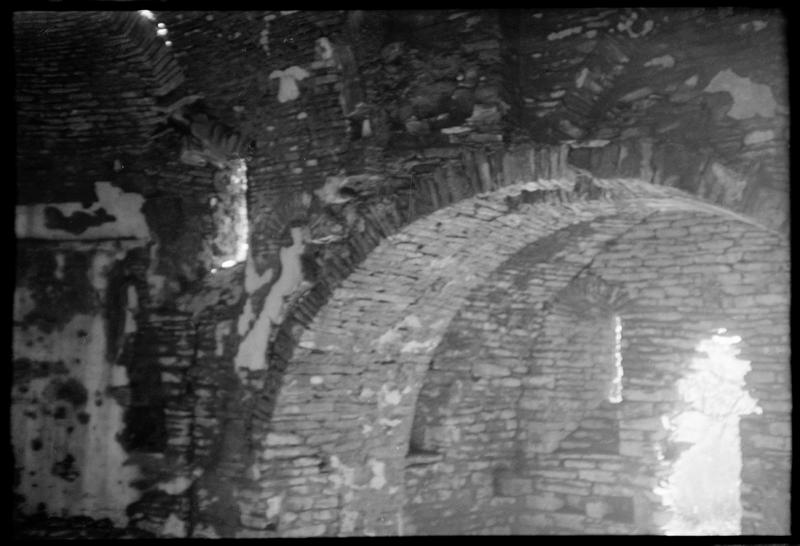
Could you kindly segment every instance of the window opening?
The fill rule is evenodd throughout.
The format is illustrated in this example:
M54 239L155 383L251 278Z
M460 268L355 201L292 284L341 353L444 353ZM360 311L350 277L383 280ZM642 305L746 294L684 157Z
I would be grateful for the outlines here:
M621 341L622 343L622 321L619 315L613 314L614 330L614 372L609 386L608 401L615 404L622 402L622 380L623 374Z
M693 358L689 373L678 382L679 395L689 407L668 423L671 433L670 440L673 446L689 447L678 455L670 476L655 492L661 494L672 518L662 527L666 535L740 535L742 510L740 496L742 460L739 427L740 416L761 412L756 400L745 390L744 376L750 369L750 362L736 357L740 351L736 346L741 340L740 336L727 335L726 328L719 328L711 337L700 342L696 350L704 355Z

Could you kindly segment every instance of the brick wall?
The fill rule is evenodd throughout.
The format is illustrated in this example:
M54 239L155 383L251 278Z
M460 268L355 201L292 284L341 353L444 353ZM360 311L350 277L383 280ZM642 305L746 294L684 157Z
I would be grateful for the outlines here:
M661 207L711 210L673 187L786 231L786 108L781 16L773 12L716 10L589 10L571 11L494 11L156 12L154 22L133 13L19 13L15 18L18 103L20 203L58 204L77 221L97 197L92 189L99 179L142 197L148 237L125 261L128 281L113 281L103 322L124 311L126 282L135 283L140 305L135 336L110 336L124 348L118 361L131 377L124 402L132 459L141 473L141 499L128 511L139 528L170 536L276 536L458 530L498 533L521 530L524 503L558 505L549 494L535 500L529 464L500 462L513 434L529 434L496 388L541 389L505 374L504 348L488 343L478 351L488 361L468 366L481 388L469 395L492 406L484 422L442 423L434 408L442 395L430 382L414 402L439 335L473 288L476 298L497 298L504 290L481 284L503 259L518 251L522 231L556 264L546 273L565 286L602 239ZM246 263L211 273L236 246L227 217L241 212L230 191L229 161L246 164L250 247ZM744 465L752 484L785 468L783 440L755 433L747 450L776 446L774 455ZM430 455L425 430L458 430L458 424L475 428L461 434L474 445L468 456L446 442ZM558 524L563 530L607 509L565 498ZM527 317L549 332L579 317L558 305ZM747 483L748 507L772 501L777 515L784 498ZM582 338L608 343L599 322L581 321ZM749 529L779 529L781 517L761 521L747 508ZM437 523L426 519L426 502L451 512ZM477 446L488 437L497 448L490 465ZM626 500L613 500L611 515L631 513ZM82 293L84 271L66 282ZM437 485L429 492L417 491L420 477ZM572 431L591 438L593 423ZM258 349L251 362L241 355L250 346ZM163 23L170 46L154 32ZM23 271L21 285L37 284ZM568 357L587 362L576 348ZM769 51L766 64L753 51ZM386 344L371 347L371 334Z
M434 355L415 409L415 426L423 430L411 444L420 453L406 474L408 527L424 533L482 532L561 533L658 533L666 515L658 513L659 496L652 492L660 477L668 476L673 457L659 463L656 451L669 452L667 434L659 418L675 415L678 400L674 382L685 373L699 341L721 326L743 336L741 357L753 362L746 388L767 405L762 414L745 417L741 425L744 466L742 488L743 532L787 532L788 497L778 483L788 483L787 448L781 428L789 416L767 411L773 397L783 401L788 394L774 370L788 370L784 351L767 358L757 348L766 332L747 335L743 325L769 322L757 317L785 316L788 301L785 280L788 254L767 233L755 234L747 226L708 216L674 213L654 216L613 240L602 253L589 251L585 234L573 233L574 243L555 245L572 262L585 251L594 258L588 271L605 279L606 293L598 286L566 305L563 292L552 301L529 299L540 291L550 298L557 290L538 287L551 281L534 266L544 252L522 252L501 266L483 291L477 290L451 325ZM614 328L607 315L615 309L623 323L623 402L611 405L607 399ZM754 502L784 503L766 519L747 508ZM480 501L469 492L484 480L496 484L492 495ZM507 528L496 526L494 503L506 502ZM747 476L766 477L780 492L769 494ZM483 381L479 370L493 378L476 399L474 393ZM492 428L519 431L510 442ZM506 416L492 412L494 401L511 409ZM702 248L716 243L722 254L707 256ZM754 458L753 442L770 447ZM515 339L510 325L528 325ZM602 232L601 221L592 225ZM788 409L779 403L774 410Z

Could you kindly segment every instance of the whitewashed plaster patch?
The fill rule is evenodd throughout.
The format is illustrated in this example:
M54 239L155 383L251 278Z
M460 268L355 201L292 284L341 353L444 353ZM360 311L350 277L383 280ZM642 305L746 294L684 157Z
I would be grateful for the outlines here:
M589 69L585 66L581 71L576 79L575 83L577 88L582 88L589 74Z
M140 211L145 200L141 194L126 192L108 182L95 182L97 202L86 208L80 203L76 202L24 205L16 206L15 230L17 237L22 239L29 238L60 240L77 240L105 238L131 238L145 241L150 239L150 232L144 214ZM66 218L76 213L95 215L101 208L115 220L88 227L80 233L73 233L62 229L46 227L47 208L56 209Z
M33 327L14 329L13 352L15 358L43 361L81 362L69 376L84 387L90 398L82 409L88 416L87 425L61 438L61 424L66 421L43 416L44 423L33 422L26 414L30 406L43 403L45 390L50 384L50 378L34 379L28 383L28 392L13 401L11 411L12 442L17 460L27 461L25 452L33 437L40 437L46 447L37 454L36 468L26 466L26 470L40 470L34 479L25 471L17 491L25 497L25 506L33 512L40 501L46 503L50 512L110 519L118 526L127 526L126 507L141 497L141 492L130 484L140 477L138 466L127 464L128 456L117 439L124 427L123 409L114 397L103 396L103 405L99 408L92 400L96 393L105 393L108 387L123 386L128 383L126 368L107 361L106 325L103 315L76 314L61 330L45 332ZM80 479L69 482L51 474L50 468L68 452L75 457L74 467L80 474Z
M309 77L311 73L300 67L295 65L283 70L275 70L269 75L269 79L279 79L279 84L278 101L282 103L294 100L298 98L300 93L297 82Z
M548 34L547 39L548 41L559 40L564 38L573 34L577 34L581 32L583 27L579 26L565 29L561 31L555 32Z
M331 59L333 56L333 47L331 43L327 37L321 37L316 40L315 45L315 56L317 60L322 60L322 61Z
M36 303L33 297L33 293L29 288L22 286L17 286L14 291L13 318L14 321L21 321L32 311L36 308Z
M373 476L369 483L369 487L376 489L381 489L386 485L387 481L385 475L385 464L384 462L372 459L372 460L367 461L373 474Z
M256 320L239 346L234 362L236 369L262 370L267 368L267 360L266 351L270 338L270 332L273 324L277 324L282 321L286 298L298 288L303 281L302 268L300 257L305 248L303 228L292 228L291 232L293 243L291 247L285 247L280 250L281 274L271 289ZM266 283L266 279L272 276L271 270L258 277L251 257L246 268L246 289L248 293L252 293L250 289L256 289Z
M123 333L128 334L135 333L137 330L137 324L135 319L135 315L138 310L138 294L134 285L128 285L126 292L125 319Z
M270 26L270 22L278 17L274 14L266 14L263 19L264 23L264 27L260 33L259 42L262 48L267 55L271 54L270 53L269 40Z
M669 55L665 55L653 58L648 61L643 65L646 67L657 66L665 68L672 68L675 64L675 60L673 56Z
M192 478L185 476L177 476L171 480L157 484L158 489L165 492L170 495L179 495L186 491L192 484L194 480Z
M618 23L617 28L620 32L625 32L629 37L634 38L642 37L651 32L654 27L654 22L650 20L645 21L640 32L633 32L632 27L639 16L638 13L633 12L629 17Z
M750 145L757 144L769 141L774 139L775 135L774 131L770 130L757 130L749 133L745 136L744 141L745 145Z
M400 402L402 397L402 393L399 389L395 390L390 389L384 384L381 388L379 395L379 405L398 405Z
M438 339L434 338L426 341L419 341L413 340L405 344L401 349L401 353L426 353L432 350L436 347Z
M733 98L733 105L727 113L729 117L736 119L747 119L755 116L770 117L775 116L778 106L769 85L755 83L749 78L741 77L729 68L716 74L704 91L709 93L718 92L728 92Z
M379 422L379 424L384 426L390 428L396 427L402 423L402 419L396 419L380 418L378 422ZM372 427L370 427L370 432L372 429Z
M733 206L740 201L747 183L746 179L735 171L719 163L714 162L706 173L701 178L701 182L699 190L699 194L712 201L727 207Z
M267 498L267 505L266 516L271 519L277 516L280 512L284 498L283 495Z
M224 343L225 337L231 333L231 321L223 321L216 324L215 329L215 355L220 357L224 355Z
M186 522L181 519L172 512L166 520L162 529L161 534L168 537L170 536L180 538L186 537L187 529Z
M59 280L63 280L64 267L65 263L65 258L64 253L60 252L55 253L56 267L54 274L55 278Z

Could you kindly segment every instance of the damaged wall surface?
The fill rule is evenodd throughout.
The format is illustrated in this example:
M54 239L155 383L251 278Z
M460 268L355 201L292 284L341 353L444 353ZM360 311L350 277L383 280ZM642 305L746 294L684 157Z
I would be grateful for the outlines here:
M15 537L279 537L444 534L665 534L682 512L665 491L687 449L672 430L687 402L680 396L701 346L722 330L739 337L735 354L748 366L740 387L759 409L736 414L740 480L730 529L743 534L788 534L790 494L788 71L784 15L780 11L724 8L543 9L539 10L121 11L15 12L14 21L17 127L16 282L14 291L12 421Z

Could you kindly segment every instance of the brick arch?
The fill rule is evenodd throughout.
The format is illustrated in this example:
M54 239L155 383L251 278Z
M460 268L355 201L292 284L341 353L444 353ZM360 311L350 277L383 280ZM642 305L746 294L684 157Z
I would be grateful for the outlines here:
M377 512L373 496L396 495L402 486L402 462L407 448L414 394L448 324L472 288L479 285L501 263L527 245L568 226L600 217L617 216L629 224L664 209L709 208L670 188L659 188L632 180L584 181L576 186L574 178L515 185L460 202L432 214L383 241L344 283L302 335L283 379L272 418L261 441L268 447L259 471L281 484L293 464L283 458L295 455L307 455L306 484L318 483L320 491L331 491L328 502L342 510L337 521L316 520L316 511L305 515L315 523L297 521L291 512L306 501L293 494L275 497L273 503L283 503L287 517L275 516L279 533L305 532L310 533L397 532L399 503L389 503Z
M358 207L362 229L352 233L344 240L328 249L316 260L315 273L310 289L291 298L282 322L273 332L268 350L268 358L271 368L270 375L264 383L269 390L266 394L267 403L263 411L269 415L285 367L291 359L299 337L329 300L334 290L359 267L360 263L380 244L412 223L441 209L482 193L533 180L570 180L564 185L577 191L600 192L591 182L592 178L646 180L655 197L664 193L690 199L692 207L712 206L709 210L761 226L764 222L745 213L739 215L726 199L724 192L707 196L696 186L678 191L661 186L661 180L648 176L643 162L634 169L603 172L598 176L583 167L588 167L575 152L584 149L566 144L551 146L522 142L502 150L462 151L461 160L438 167L430 178L437 182L421 185L404 197L387 199L369 199ZM507 197L511 205L553 199L553 195L538 189ZM629 146L646 146L646 142L630 141ZM675 201L670 206L683 207Z
M652 402L673 407L667 392L710 329L725 326L742 336L744 358L753 361L753 376L746 388L766 404L764 416L750 416L742 421L744 532L786 532L787 492L756 481L758 476L788 484L788 467L773 456L789 445L779 431L788 424L785 402L788 390L767 394L773 373L789 373L780 358L758 356L764 333L742 331L744 323L761 324L771 311L727 296L721 302L697 275L719 276L724 283L744 280L743 294L752 292L755 281L760 299L782 307L787 301L781 281L758 277L773 268L772 260L786 260L786 241L764 230L736 224L714 226L706 217L679 216L674 211L650 216L643 228L681 247L684 254L696 253L695 247L719 247L718 253L686 267L688 278L674 279L680 260L664 257L649 259L627 248L640 237L640 229L618 236L599 253L573 259L575 269L584 271L554 295L543 291L534 283L525 290L518 277L554 282L531 260L538 254L520 252L493 272L459 311L431 359L413 415L418 422L421 409L434 417L419 425L430 427L431 442L407 459L405 529L424 534L473 532L538 534L549 532L584 533L659 532L651 489L663 469L653 459L645 472L638 465L647 458L635 435L660 436L659 410L652 414ZM600 351L590 329L579 329L580 322L593 323L587 304L620 312L634 342L625 374L631 400L618 407L565 406L549 392L559 380L559 370L566 362L588 360ZM652 369L642 345L661 330L670 332L664 356L670 361L669 371ZM552 491L581 499L580 485L567 483L570 473L598 484L591 505L568 506ZM721 252L722 247L763 248L763 264L742 263L742 253ZM603 375L562 387L600 402L605 393L592 394L591 382L605 381ZM684 296L691 296L686 317L671 307ZM526 474L526 455L544 458L542 465ZM541 484L536 473L555 468L552 483ZM546 263L571 275L555 254ZM765 467L785 473L782 479L766 478ZM625 467L631 471L630 483L613 473ZM580 257L580 236L567 253ZM766 504L766 518L747 510ZM565 343L564 331L580 333L580 338ZM761 260L757 252L745 251L746 260ZM509 515L516 509L521 516L515 526ZM584 454L588 448L597 458L586 462ZM556 421L569 421L567 430L559 430ZM755 444L772 446L757 454ZM778 257L763 247L776 245ZM616 437L611 446L597 444ZM531 347L531 358L525 358L525 347ZM722 235L725 242L705 233ZM619 289L632 280L630 290Z

